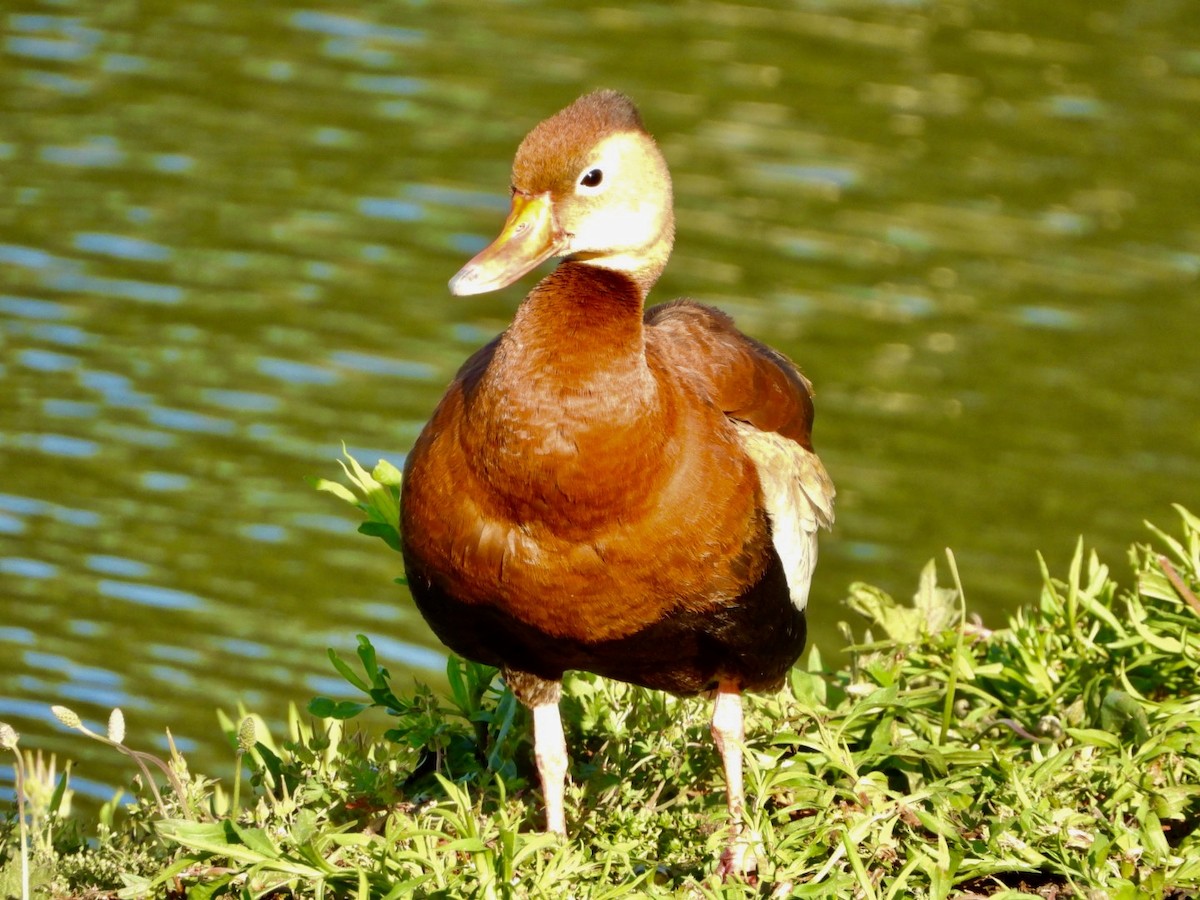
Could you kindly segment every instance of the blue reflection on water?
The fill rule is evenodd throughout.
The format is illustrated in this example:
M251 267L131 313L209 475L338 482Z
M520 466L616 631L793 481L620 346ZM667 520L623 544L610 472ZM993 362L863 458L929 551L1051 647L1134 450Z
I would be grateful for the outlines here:
M272 377L295 384L332 384L339 380L339 374L328 369L305 363L273 357L259 357L256 366L260 373Z
M179 153L160 153L152 156L151 161L154 169L165 174L182 174L192 171L196 165L196 160L192 157Z
M368 217L404 221L416 221L423 217L423 211L420 205L416 203L389 198L375 197L360 198L357 205L360 213Z
M91 54L93 48L76 41L46 38L17 36L10 35L5 40L5 52L15 56L61 62L79 62Z
M100 452L100 445L94 441L57 433L42 433L30 434L14 435L17 445L51 455L75 458L87 458L95 456Z
M0 494L0 510L23 515L47 515L62 523L84 527L93 527L99 524L101 516L91 511L62 506L33 498L8 494Z
M480 191L425 184L415 184L407 187L404 192L418 202L457 207L507 211L510 204L508 198L500 192L492 191Z
M170 248L154 242L117 234L102 232L82 232L75 235L73 245L79 251L135 261L162 262L169 260L174 253Z
M399 604L375 602L368 602L361 605L360 609L363 616L372 621L388 622L393 621L398 621L402 618Z
M292 515L291 521L294 525L303 528L338 534L349 534L354 532L354 526L350 521L336 516L312 513Z
M21 557L0 558L0 573L8 574L33 579L49 579L55 577L59 571L59 567L53 564L34 559ZM9 630L20 630L18 629L0 629L0 640L4 640L4 631Z
M289 531L281 526L269 524L249 524L239 527L239 533L250 539L266 543L281 543L287 540Z
M31 669L39 669L60 672L69 676L74 680L79 680L98 685L114 685L120 683L121 677L110 670L76 664L63 655L36 650L29 650L22 655Z
M454 323L451 328L451 332L455 340L472 345L480 345L485 344L497 336L496 328L485 328L473 323Z
M29 71L24 74L24 79L37 87L67 96L81 96L91 93L93 89L93 83L87 80L76 78L57 72Z
M85 419L94 417L100 409L96 403L49 398L41 402L42 410L46 415L67 418L76 418Z
M448 239L448 243L453 250L466 254L474 254L478 252L488 245L489 239L476 234L455 233L450 235Z
M897 225L892 224L886 227L884 231L884 237L887 242L907 250L918 252L927 252L936 248L936 243L929 233L914 227Z
M857 186L862 179L861 173L855 168L830 164L792 164L762 163L757 166L758 170L768 178L800 184L831 186L841 189Z
M937 310L935 302L927 296L914 294L895 294L888 298L891 308L908 316L923 317L934 314Z
M67 37L89 45L96 45L101 41L102 35L100 31L86 25L77 17L40 13L20 13L9 16L7 22L11 31L32 32L49 32Z
M210 403L231 409L250 412L273 412L280 408L281 402L279 398L270 395L254 392L226 389L216 389L208 388L201 392L202 399Z
M1082 235L1095 231L1095 224L1090 216L1086 216L1079 213L1061 209L1053 209L1043 213L1039 217L1042 227L1057 234Z
M332 281L337 275L338 271L336 267L326 261L318 260L306 260L303 265L303 269L304 277L324 281Z
M97 585L97 590L101 595L142 605L165 609L180 610L193 610L202 608L205 604L204 600L198 596L189 592L152 585L103 578Z
M1045 103L1050 114L1060 118L1077 119L1095 119L1104 118L1109 115L1109 107L1104 103L1096 98L1078 95L1056 95L1049 98Z
M148 670L149 678L159 685L170 685L178 689L188 688L195 684L195 679L190 676L186 670L175 666L157 665L151 665Z
M29 515L44 513L50 505L43 501L21 496L4 494L0 494L0 510Z
M182 409L153 406L146 410L147 417L155 424L181 431L220 435L229 435L235 432L236 424L230 420Z
M0 713L7 718L16 718L21 717L33 720L41 720L46 717L48 710L48 704L40 700L22 699L0 695ZM11 777L12 767L7 765L0 768L0 772L7 772ZM75 779L72 775L72 787L75 787ZM24 685L20 686L24 689Z
M836 545L839 553L847 558L857 560L883 560L895 555L887 546L875 542L859 541L842 541Z
M393 52L370 46L363 38L330 38L325 41L322 48L323 54L329 57L351 60L357 65L377 68L394 67L396 63L396 56Z
M312 10L296 10L288 19L289 24L296 29L316 32L337 37L369 37L409 44L423 40L424 34L421 30L381 25L346 15Z
M371 374L392 376L410 379L431 380L438 371L429 364L361 353L354 351L335 351L330 354L330 360L336 364Z
M123 557L104 554L93 554L85 557L85 564L88 569L104 574L132 578L141 578L150 574L151 567L139 561Z
M313 130L311 140L315 145L329 147L348 147L356 143L356 138L353 132L340 128L329 126L322 126Z
M123 53L109 53L104 56L100 67L104 72L119 74L127 74L143 72L150 68L151 62L145 57Z
M70 786L72 791L78 795L90 797L98 801L107 802L118 796L127 796L128 792L124 788L116 787L108 783L103 783L78 775L78 768L74 768L70 776Z
M25 367L36 371L49 372L57 372L68 371L75 368L80 364L80 360L76 357L51 351L32 348L23 350L17 356L18 362Z
M188 476L180 474L155 471L149 471L142 474L140 479L142 486L149 490L158 491L177 491L187 489L192 483L192 479Z
M0 263L19 266L23 268L38 269L48 268L57 264L63 264L67 262L42 249L20 245L10 244L0 244ZM78 263L73 264L78 269ZM46 301L31 301L35 303Z
M1028 305L1016 308L1016 317L1024 324L1036 327L1060 330L1076 330L1080 328L1083 320L1079 315L1071 311L1045 306Z
M205 654L192 647L181 646L158 643L151 643L143 649L150 656L157 659L185 664L193 666L199 665L205 658Z
M110 709L120 707L144 710L152 707L150 701L130 694L119 685L97 684L81 679L73 672L70 681L56 686L55 691L58 698Z
M0 312L22 317L36 319L66 319L72 314L71 308L61 303L12 295L0 295ZM17 248L12 245L0 245L0 262L11 261L2 258L7 254L30 248Z
M91 620L78 618L72 618L67 625L68 632L75 636L84 637L93 637L102 633L106 628L99 623Z
M227 638L219 642L219 646L224 650L236 656L255 659L265 659L271 655L271 648L263 643L239 638Z
M143 407L151 401L147 395L132 389L130 379L123 375L102 370L90 370L79 373L79 380L82 385L101 394L108 405L115 407Z
M408 117L412 112L414 108L412 101L401 99L390 99L392 100L381 101L375 105L375 112L379 117L384 118L402 119Z
M404 96L416 93L424 86L424 79L401 76L354 74L348 80L348 85L352 88L369 93L387 94Z
M176 285L128 279L118 279L90 275L80 272L60 272L47 275L43 282L48 289L69 293L95 294L138 302L173 305L181 302L185 295L184 289Z
M76 347L90 345L96 342L97 338L92 334L74 326L58 324L42 323L28 326L28 333L35 338L62 345Z
M175 433L136 427L129 425L112 425L108 423L101 423L99 429L106 438L114 438L118 443L158 449L165 449L175 446L180 442L178 437Z
M49 164L83 168L115 168L126 162L126 153L119 146L115 138L105 135L103 136L90 136L82 143L74 146L54 145L42 147L39 153L39 159Z

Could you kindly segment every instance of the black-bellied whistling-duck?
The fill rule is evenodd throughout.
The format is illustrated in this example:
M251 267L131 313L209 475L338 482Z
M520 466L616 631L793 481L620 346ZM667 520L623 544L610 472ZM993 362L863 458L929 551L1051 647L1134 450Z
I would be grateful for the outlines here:
M512 175L512 210L499 237L450 280L451 292L466 295L504 288L551 256L566 259L525 298L509 328L465 362L408 457L402 491L402 540L409 585L420 610L442 642L469 659L498 666L517 697L532 709L535 753L550 831L565 833L563 794L568 760L558 709L562 673L573 668L680 695L716 691L712 730L725 770L732 838L719 867L724 875L754 867L742 830L742 690L776 690L805 645L805 606L817 553L816 530L832 523L833 487L811 444L811 385L785 356L740 333L726 314L684 299L644 310L645 297L667 262L674 236L671 180L664 160L629 98L608 90L590 93L534 128L518 148Z

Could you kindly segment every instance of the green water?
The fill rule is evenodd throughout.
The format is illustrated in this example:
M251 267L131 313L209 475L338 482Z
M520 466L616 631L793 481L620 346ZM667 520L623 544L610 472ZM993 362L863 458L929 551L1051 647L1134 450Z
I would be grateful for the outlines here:
M497 295L451 299L445 281L502 223L511 155L526 129L588 89L611 85L634 96L675 173L679 240L656 299L686 294L718 305L797 360L818 387L817 447L839 487L838 526L823 542L811 608L816 642L834 651L847 584L860 578L907 595L926 559L954 547L972 605L990 623L1037 595L1037 548L1061 571L1080 533L1115 565L1145 518L1168 524L1173 500L1200 508L1196 388L1200 381L1200 13L1192 2L854 2L622 4L432 2L327 4L8 0L0 17L0 717L24 733L23 743L78 759L75 787L101 798L130 776L114 756L58 727L45 707L64 702L95 723L122 705L134 744L161 748L168 726L196 769L226 775L233 765L216 732L214 709L243 703L278 723L289 701L338 690L323 652L369 632L392 670L436 679L443 656L394 579L401 562L380 543L356 536L350 509L305 485L305 475L336 477L341 441L360 459L399 462L460 362L505 325L531 280Z

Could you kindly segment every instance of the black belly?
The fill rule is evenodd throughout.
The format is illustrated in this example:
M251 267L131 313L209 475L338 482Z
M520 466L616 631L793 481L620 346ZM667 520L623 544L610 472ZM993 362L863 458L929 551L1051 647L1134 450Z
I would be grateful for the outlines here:
M629 683L683 695L713 690L720 680L732 680L745 690L777 690L804 648L806 637L806 616L792 604L782 564L772 548L772 558L762 579L735 601L700 612L678 612L667 616L626 637L592 643L552 636L485 605L466 604L454 598L409 567L409 586L419 609L437 636L453 651L472 660L557 682L566 670L588 671Z

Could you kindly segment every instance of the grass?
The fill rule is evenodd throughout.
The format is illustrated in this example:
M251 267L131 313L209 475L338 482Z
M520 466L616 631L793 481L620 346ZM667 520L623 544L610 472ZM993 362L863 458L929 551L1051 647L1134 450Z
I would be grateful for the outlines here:
M0 897L21 896L25 877L34 896L345 897L852 897L873 900L913 897L1193 897L1200 891L1200 562L1200 519L1181 508L1178 536L1153 529L1155 544L1130 549L1131 577L1122 582L1081 545L1064 577L1044 571L1040 597L996 631L971 623L952 556L947 559L952 588L940 585L932 562L924 571L912 602L904 604L865 584L852 585L846 604L867 622L865 635L846 634L849 664L832 669L813 650L779 694L751 699L747 709L747 817L764 850L757 884L719 881L712 873L723 842L724 801L720 765L708 734L709 706L578 674L564 684L563 715L572 756L567 842L543 835L525 712L491 669L455 659L448 664L449 694L395 686L364 636L354 660L332 660L362 701L313 700L306 715L292 709L283 740L275 740L263 719L242 709L221 719L233 771L232 788L190 772L179 753L164 761L125 746L118 716L105 734L83 732L129 757L143 787L130 804L108 804L94 823L57 816L69 781L19 745L19 735L0 727L0 747L17 755L20 801L0 827ZM366 532L393 543L388 524L396 478L386 467L369 474L351 462L349 471L359 493L336 491L366 512ZM384 711L389 728L379 737L352 722L372 706ZM69 727L84 727L68 710L56 709Z

